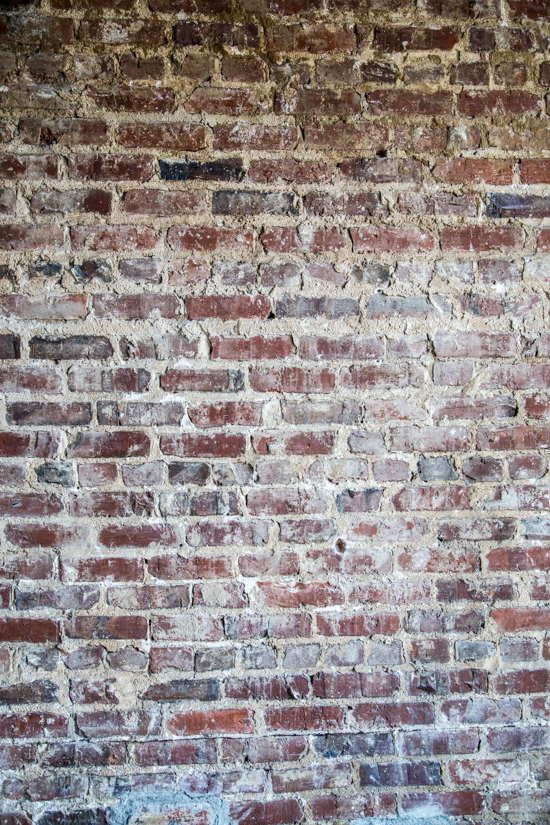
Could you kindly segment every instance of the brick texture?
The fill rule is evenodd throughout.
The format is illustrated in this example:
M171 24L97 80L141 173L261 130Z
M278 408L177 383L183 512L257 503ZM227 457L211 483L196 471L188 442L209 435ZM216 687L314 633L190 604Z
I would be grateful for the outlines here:
M233 825L276 825L444 815L462 825L538 825L550 816L550 478L550 226L550 6L546 0L8 0L0 5L0 702L0 825L108 825L110 807L130 794L185 794L186 804L161 820L211 825L206 799L221 797Z

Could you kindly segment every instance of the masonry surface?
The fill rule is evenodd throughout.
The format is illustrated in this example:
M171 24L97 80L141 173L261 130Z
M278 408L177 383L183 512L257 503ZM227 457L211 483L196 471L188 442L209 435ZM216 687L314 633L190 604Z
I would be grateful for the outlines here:
M550 331L550 122L548 114L550 3L546 0L41 0L2 0L0 31L0 825L127 825L279 825L397 821L537 825L550 819Z

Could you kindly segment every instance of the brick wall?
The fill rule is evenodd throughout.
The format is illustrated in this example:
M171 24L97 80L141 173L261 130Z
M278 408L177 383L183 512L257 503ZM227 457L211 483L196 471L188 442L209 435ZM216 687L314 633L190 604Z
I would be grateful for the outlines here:
M548 466L550 395L550 132L546 96L550 76L548 0L75 0L7 1L0 22L0 385L3 391L0 439L0 825L104 825L109 807L134 795L202 800L166 818L201 825L215 821L243 825L343 822L399 814L447 814L452 822L539 824L550 812L550 531Z

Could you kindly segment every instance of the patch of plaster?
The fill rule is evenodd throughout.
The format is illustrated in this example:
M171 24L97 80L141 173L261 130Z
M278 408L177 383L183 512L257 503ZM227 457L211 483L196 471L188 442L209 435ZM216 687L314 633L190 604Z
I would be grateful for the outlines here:
M120 803L110 809L110 825L225 825L228 821L227 805L220 799L212 796L204 797L191 796L182 792L162 794L129 794L121 797Z
M422 810L418 808L418 811L411 815L396 817L368 818L354 820L351 825L452 825L451 821L448 817L439 815L426 817Z

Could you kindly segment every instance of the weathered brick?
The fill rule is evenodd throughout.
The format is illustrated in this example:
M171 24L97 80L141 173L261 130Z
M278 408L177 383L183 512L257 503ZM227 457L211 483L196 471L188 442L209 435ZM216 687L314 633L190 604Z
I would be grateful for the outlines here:
M149 180L153 173L153 163L151 158L143 156L113 155L82 155L77 154L69 156L68 169L69 177L74 180L115 181L124 181L128 180L142 182Z
M502 114L515 115L536 114L540 108L540 100L536 95L523 91L484 91L482 92L461 92L458 101L458 114L468 117L490 117Z
M393 51L442 50L446 51L451 50L458 44L459 32L457 28L447 26L436 29L405 27L379 28L375 29L374 42L375 47L384 51Z
M175 103L174 92L170 89L137 87L129 86L97 87L88 87L86 91L93 102L98 108L142 114L146 113L155 114L167 114L173 111Z
M367 95L367 101L368 109L371 114L384 116L393 115L403 116L418 115L433 116L450 115L452 108L452 95L448 92L440 91L429 94L415 91L393 90L377 90Z

